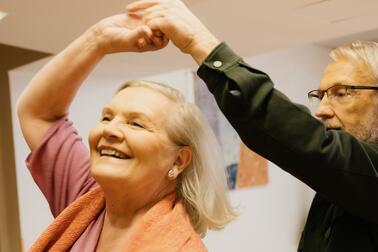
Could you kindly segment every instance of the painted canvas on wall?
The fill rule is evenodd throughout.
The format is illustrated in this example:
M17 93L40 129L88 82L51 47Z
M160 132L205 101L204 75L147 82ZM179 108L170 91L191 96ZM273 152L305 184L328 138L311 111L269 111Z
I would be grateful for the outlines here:
M228 185L231 190L245 188L258 185L263 185L268 183L268 164L267 160L250 150L244 145L235 131L219 109L212 95L208 90L206 86L200 78L195 73L193 74L194 98L195 102L203 112L215 134L221 146L223 154L224 164L228 177Z

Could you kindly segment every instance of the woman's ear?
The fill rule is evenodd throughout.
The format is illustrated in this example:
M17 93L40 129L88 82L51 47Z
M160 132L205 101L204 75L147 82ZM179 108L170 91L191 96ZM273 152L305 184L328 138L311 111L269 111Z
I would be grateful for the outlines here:
M174 168L178 171L176 171L178 176L190 163L192 159L192 149L188 146L182 146L184 147L180 147L174 164Z

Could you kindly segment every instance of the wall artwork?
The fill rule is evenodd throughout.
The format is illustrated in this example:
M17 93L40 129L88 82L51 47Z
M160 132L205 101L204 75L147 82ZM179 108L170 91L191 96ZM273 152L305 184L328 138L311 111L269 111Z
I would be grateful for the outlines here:
M225 168L228 176L228 185L231 190L251 187L253 186L268 184L268 161L262 157L250 150L244 145L235 131L219 109L212 95L208 90L206 86L200 78L194 73L193 74L194 98L195 102L203 112L215 134L222 149Z

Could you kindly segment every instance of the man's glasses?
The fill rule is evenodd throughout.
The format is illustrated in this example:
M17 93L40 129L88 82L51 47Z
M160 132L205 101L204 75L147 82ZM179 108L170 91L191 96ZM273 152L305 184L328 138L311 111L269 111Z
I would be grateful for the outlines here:
M347 85L337 84L325 90L318 90L320 89L310 91L308 94L308 98L311 104L312 103L319 103L323 98L326 93L328 98L330 102L334 101L341 104L348 102L353 96L353 90L378 90L378 86L361 86Z

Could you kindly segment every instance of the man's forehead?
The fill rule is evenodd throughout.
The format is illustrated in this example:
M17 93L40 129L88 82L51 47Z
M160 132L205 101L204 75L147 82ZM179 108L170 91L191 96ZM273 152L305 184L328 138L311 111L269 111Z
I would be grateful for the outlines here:
M366 72L364 70L362 64L357 64L356 62L349 59L339 59L341 60L336 60L329 63L325 69L319 86L320 89L324 89L328 88L337 84L354 85L360 85L364 81Z

